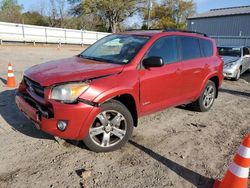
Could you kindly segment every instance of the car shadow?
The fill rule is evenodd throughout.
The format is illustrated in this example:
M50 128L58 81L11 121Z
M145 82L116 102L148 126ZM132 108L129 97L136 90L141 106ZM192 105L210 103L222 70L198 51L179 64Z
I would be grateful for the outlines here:
M84 150L91 151L91 150L87 148L87 147L84 143L83 141L69 140L65 140L65 142L64 146L68 147L71 146L77 147Z
M7 90L0 92L0 114L2 117L11 128L15 131L17 131L25 135L36 138L43 139L53 139L55 138L41 131L37 130L31 121L29 120L20 112L15 103L15 94L16 90L15 89L13 90Z
M175 108L188 111L193 112L198 112L193 108L192 104L186 104L184 105L180 105L175 107Z
M229 89L221 88L220 87L219 92L221 92L226 93L239 96L250 97L250 93L246 92L243 92Z
M247 71L243 73L240 78L250 83L250 71Z
M147 154L154 159L161 163L174 172L198 188L209 188L213 187L214 181L213 179L205 177L189 169L178 164L171 160L164 157L150 149L137 143L134 141L130 140L129 143Z

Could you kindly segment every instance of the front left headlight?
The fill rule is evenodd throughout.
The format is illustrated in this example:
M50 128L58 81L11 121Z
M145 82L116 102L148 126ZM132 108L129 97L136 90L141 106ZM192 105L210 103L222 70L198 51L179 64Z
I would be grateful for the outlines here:
M235 62L228 63L223 66L226 68L231 68L237 64L237 61Z
M72 103L76 101L79 96L89 88L89 85L86 83L72 83L68 84L55 86L52 90L52 92L50 98L51 99L52 99L65 102L66 103Z

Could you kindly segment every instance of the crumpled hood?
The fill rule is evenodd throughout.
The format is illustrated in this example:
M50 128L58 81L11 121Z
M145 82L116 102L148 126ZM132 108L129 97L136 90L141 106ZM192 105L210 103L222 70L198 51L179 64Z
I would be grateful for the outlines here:
M226 56L220 56L223 58L224 64L226 64L234 62L240 59L240 57Z
M113 64L109 63L96 61L85 59L76 56L74 57L60 60L52 61L34 66L26 70L24 73L25 76L38 83L43 86L48 86L59 83L73 81L80 81L98 77L100 77L121 72L124 66L124 65Z

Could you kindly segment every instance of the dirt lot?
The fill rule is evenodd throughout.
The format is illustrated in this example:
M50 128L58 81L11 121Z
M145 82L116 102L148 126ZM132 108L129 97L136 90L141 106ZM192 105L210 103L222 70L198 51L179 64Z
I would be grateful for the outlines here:
M250 73L246 73L238 82L224 81L219 97L210 112L204 113L197 113L181 107L171 108L140 119L139 126L135 129L132 140L120 150L110 153L94 153L85 149L82 143L56 141L53 137L35 129L32 123L28 120L18 111L14 101L15 90L7 90L2 86L6 75L8 61L13 63L17 80L21 80L23 71L30 66L50 60L71 56L81 51L81 47L64 47L59 50L55 46L43 47L1 46L0 51L0 157L0 187L127 187L173 187L177 188L202 187L211 187L213 180L223 176L244 135L250 132Z

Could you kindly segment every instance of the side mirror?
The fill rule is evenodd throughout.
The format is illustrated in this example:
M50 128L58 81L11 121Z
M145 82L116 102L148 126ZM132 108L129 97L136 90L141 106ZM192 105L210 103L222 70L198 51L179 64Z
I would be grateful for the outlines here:
M154 56L144 59L142 63L145 68L156 67L162 67L164 64L164 62L162 58L161 57Z

